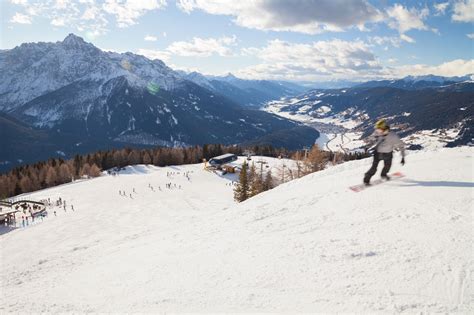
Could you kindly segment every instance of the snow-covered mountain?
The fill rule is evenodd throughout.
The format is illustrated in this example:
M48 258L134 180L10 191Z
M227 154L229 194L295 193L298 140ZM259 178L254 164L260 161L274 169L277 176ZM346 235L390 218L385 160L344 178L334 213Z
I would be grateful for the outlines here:
M474 313L472 206L472 162L473 148L462 147L429 152L410 153L402 170L396 162L392 169L403 171L407 177L375 186L359 193L352 192L348 186L359 182L372 161L368 159L345 163L282 185L237 205L232 199L232 177L220 176L203 170L202 164L173 167L131 166L116 176L106 176L61 186L17 197L37 200L47 198L54 202L60 197L67 202L67 211L55 206L49 209L49 217L24 228L19 228L0 235L2 300L0 313L44 312L172 313L181 312L241 312L402 313L449 313L470 314ZM268 160L275 167L283 167L283 160ZM171 181L173 189L164 188ZM126 192L126 197L119 195L119 190Z
M464 76L458 77L446 77L433 75L415 76L408 76L402 79L388 80L371 81L365 82L355 86L360 88L387 87L414 90L429 88L436 88L440 87L447 86L458 83L466 82L473 83L474 74Z
M71 33L62 42L50 43L30 43L0 52L0 111L32 127L41 128L54 133L61 139L68 138L68 144L61 143L63 152L70 153L84 152L81 147L86 144L88 150L127 145L177 145L213 143L234 144L254 139L284 129L293 130L298 124L264 112L246 109L221 94L190 81L158 60L150 60L142 56L128 53L105 52ZM28 160L21 156L16 159Z
M98 87L98 91L94 94L100 94L104 85L112 79L123 77L134 87L143 87L151 83L169 91L177 87L183 81L178 74L159 60L150 60L142 56L129 53L121 54L103 51L74 34L70 34L62 42L50 43L25 43L10 50L0 51L0 68L2 72L2 79L0 83L0 111L10 111L40 96L57 90L68 85L78 82L94 82Z
M327 135L320 139L319 144L325 146L332 151L357 149L365 144L360 139L370 134L373 130L373 123L382 117L387 119L394 129L398 131L413 148L450 145L451 146L473 143L474 133L474 83L462 82L439 88L419 89L403 89L387 87L354 88L331 90L314 90L293 98L287 98L267 103L265 110L283 117L300 121L313 126ZM332 142L332 146L328 146L327 142ZM338 134L343 135L340 140Z
M230 73L225 76L205 76L197 72L192 72L184 75L184 78L193 82L216 93L224 95L232 100L236 103L246 107L255 108L259 108L267 102L271 100L279 99L283 97L294 96L299 94L307 90L305 87L294 83L283 81L255 80L246 80L238 78Z

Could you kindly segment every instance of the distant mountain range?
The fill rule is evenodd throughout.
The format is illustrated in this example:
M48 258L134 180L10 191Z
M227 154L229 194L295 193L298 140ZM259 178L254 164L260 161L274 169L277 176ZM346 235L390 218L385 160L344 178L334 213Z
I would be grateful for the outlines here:
M353 87L362 88L387 87L405 89L413 90L429 88L435 88L452 86L454 84L472 83L474 79L474 75L468 75L460 77L447 77L431 75L426 75L424 76L408 76L402 79L392 80L369 81L361 84L356 85Z
M150 60L142 56L129 53L120 54L101 50L77 36L70 34L62 42L50 43L30 43L0 52L0 111L7 115L0 122L12 128L11 119L18 123L18 129L27 128L27 133L18 133L15 142L22 143L28 138L20 139L22 134L32 137L39 137L66 156L82 151L117 146L169 146L211 143L236 144L259 138L277 131L291 133L299 124L262 111L251 109L252 106L269 99L298 92L277 83L266 81L248 81L225 76L221 81L214 79L209 82L220 88L204 87L168 67L160 60ZM27 154L7 154L2 150L0 161L9 161L14 165L18 160L31 161L41 154L32 150ZM233 101L241 92L249 97L244 107ZM225 89L235 89L235 94L226 94ZM3 139L9 142L10 148L13 142L8 139ZM312 143L301 143L301 147ZM314 130L314 139L318 136Z
M269 101L285 97L299 94L307 90L304 86L284 81L252 80L246 80L240 79L229 73L227 76L220 77L216 76L205 76L197 72L193 72L188 74L184 74L184 78L212 91L219 94L224 95L236 103L245 107L255 108L259 108Z

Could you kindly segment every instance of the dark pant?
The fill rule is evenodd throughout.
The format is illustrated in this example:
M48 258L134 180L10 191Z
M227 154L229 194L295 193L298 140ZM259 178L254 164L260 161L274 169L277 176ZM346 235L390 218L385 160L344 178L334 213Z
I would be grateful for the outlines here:
M379 153L375 152L373 162L371 168L365 173L364 180L365 183L369 183L372 176L376 173L378 164L379 164L379 161L383 160L384 162L384 166L381 173L381 177L386 176L389 171L391 167L393 155L390 151L390 153Z

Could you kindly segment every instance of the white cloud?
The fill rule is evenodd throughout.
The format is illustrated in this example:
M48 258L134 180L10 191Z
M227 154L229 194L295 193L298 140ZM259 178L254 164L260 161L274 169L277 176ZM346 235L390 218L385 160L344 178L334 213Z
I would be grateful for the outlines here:
M454 14L452 15L452 19L453 21L462 22L474 22L474 0L462 0L454 3L454 7L453 8Z
M340 40L320 41L307 44L291 43L280 40L271 40L264 48L251 48L243 49L243 53L247 55L253 55L262 60L262 63L257 65L248 67L237 72L241 76L251 78L258 78L308 80L357 77L372 76L382 68L374 55L369 49L368 45L361 41L344 41Z
M149 11L156 10L166 6L166 0L128 0L124 1L116 0L107 0L103 5L104 11L115 16L119 27L127 27L131 25L137 24L137 19Z
M398 37L394 37L382 36L384 37L378 36L374 36L368 38L369 43L373 45L377 45L381 46L384 45L389 44L395 47L399 48L401 43L401 39Z
M64 26L65 24L65 23L64 19L60 18L56 18L52 20L51 20L50 24L54 26Z
M423 64L407 65L395 68L394 74L399 77L403 77L409 75L426 75L430 74L444 76L462 76L473 73L474 65L474 59L468 60L459 59L445 62L439 65L425 65Z
M80 19L85 20L91 20L95 19L98 15L100 15L100 9L94 6L90 6L92 7L87 7L84 12Z
M178 7L185 12L189 13L195 10L201 10L213 15L229 15L235 17L234 22L238 25L249 28L261 30L288 31L315 34L327 31L341 31L346 28L355 27L363 30L366 23L381 21L382 14L366 0L300 0L296 1L280 0L268 1L264 0L242 1L214 0L177 0Z
M9 1L13 4L19 5L23 5L24 6L28 4L28 1L26 0L11 0Z
M162 35L163 37L167 37L167 33L165 32L163 32Z
M370 45L360 40L352 41L335 40L319 41L307 44L291 43L280 40L271 40L266 46L259 48L254 47L243 49L243 54L255 56L262 61L258 64L244 68L236 72L240 77L258 79L310 80L321 81L338 79L359 80L388 79L404 77L408 75L424 75L431 74L447 76L459 76L472 73L474 68L474 60L456 60L448 61L438 65L419 64L398 66L399 60L392 58L386 59L386 64L382 65L370 49ZM379 45L395 42L399 38L385 37L375 37L370 40Z
M157 41L157 37L155 36L150 35L146 35L144 39L146 41Z
M428 15L430 11L426 8L419 10L415 8L410 9L406 8L402 5L398 4L394 4L393 6L388 8L386 12L389 18L388 24L390 28L398 30L399 33L402 34L412 29L425 30L430 29L424 24L424 20Z
M474 39L474 33L470 33L465 35L467 36L467 37L471 39Z
M407 35L405 34L400 34L400 39L409 43L415 43L415 40Z
M63 9L67 8L71 4L69 0L55 0L54 8L55 7L57 9Z
M13 0L19 3L27 3L22 6L24 11L20 16L28 16L28 19L22 19L31 23L33 17L39 17L45 19L49 19L51 25L58 27L66 27L74 28L81 32L89 39L106 33L108 21L105 17L105 13L95 1L83 0L76 1L66 0L29 0L27 1ZM16 20L18 22L18 15Z
M167 61L169 60L171 56L170 52L158 50L146 49L138 49L137 54L142 55L150 59L155 60L153 59L158 59L166 62Z
M166 50L175 55L181 56L208 57L215 54L221 56L228 56L232 55L232 51L230 47L236 43L236 37L235 36L231 37L211 38L202 39L204 38L194 37L191 42L180 41L172 43Z
M26 24L31 24L32 22L32 20L30 16L22 14L17 12L10 20L11 23Z
M444 15L448 6L449 6L449 2L444 2L440 3L434 4L434 7L437 13L435 14L438 15Z
M166 0L106 0L102 1L88 0L9 0L15 4L22 5L23 12L19 13L12 18L11 22L16 23L31 23L34 16L49 19L51 25L58 27L66 26L74 28L81 32L85 32L89 39L105 34L108 30L109 20L115 20L119 27L127 27L138 23L138 19L149 11L161 9L166 5Z

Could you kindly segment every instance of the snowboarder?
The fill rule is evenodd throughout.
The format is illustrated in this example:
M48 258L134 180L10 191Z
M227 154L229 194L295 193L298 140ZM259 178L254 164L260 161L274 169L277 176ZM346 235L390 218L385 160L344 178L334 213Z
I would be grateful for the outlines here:
M363 181L365 185L370 185L370 178L376 173L378 164L382 159L384 162L384 166L381 173L381 177L386 180L390 180L388 173L391 167L393 156L393 150L398 148L401 152L402 158L401 162L402 166L405 164L405 145L398 135L390 130L389 126L384 119L379 119L375 125L375 132L370 138L369 142L376 143L373 145L374 155L373 162L371 167L365 174Z

